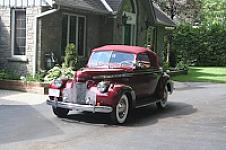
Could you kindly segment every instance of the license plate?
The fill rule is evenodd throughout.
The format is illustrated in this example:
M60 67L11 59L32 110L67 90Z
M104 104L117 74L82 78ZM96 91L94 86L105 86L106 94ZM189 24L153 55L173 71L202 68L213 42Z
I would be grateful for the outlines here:
M60 90L58 89L49 89L49 96L59 97L60 95Z

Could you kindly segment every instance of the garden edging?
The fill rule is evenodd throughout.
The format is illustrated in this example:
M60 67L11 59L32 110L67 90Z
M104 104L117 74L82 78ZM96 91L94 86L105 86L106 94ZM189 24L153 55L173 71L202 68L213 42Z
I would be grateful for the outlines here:
M18 80L0 80L0 89L11 90L16 90L21 91L34 93L41 94L46 94L48 91L48 85L47 83L37 82L20 81Z

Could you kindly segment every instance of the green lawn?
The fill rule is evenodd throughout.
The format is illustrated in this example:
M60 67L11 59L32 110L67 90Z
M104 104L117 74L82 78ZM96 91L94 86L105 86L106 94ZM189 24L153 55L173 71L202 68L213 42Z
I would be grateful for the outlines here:
M226 67L190 67L187 75L181 75L172 77L172 79L176 81L187 82L211 82L222 83L226 83Z

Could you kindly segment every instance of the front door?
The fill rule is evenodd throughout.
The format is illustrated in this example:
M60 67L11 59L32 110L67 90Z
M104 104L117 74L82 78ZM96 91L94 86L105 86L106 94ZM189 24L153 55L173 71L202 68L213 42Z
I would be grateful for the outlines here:
M127 45L132 45L131 41L132 37L131 30L131 25L130 24L126 24L124 27L124 44Z
M133 79L135 92L136 92L137 96L141 98L144 97L148 97L154 94L157 84L158 78L158 74L152 69L151 62L147 54L143 53L145 54L139 54L137 58L137 62L142 64L139 69L138 67L135 71Z

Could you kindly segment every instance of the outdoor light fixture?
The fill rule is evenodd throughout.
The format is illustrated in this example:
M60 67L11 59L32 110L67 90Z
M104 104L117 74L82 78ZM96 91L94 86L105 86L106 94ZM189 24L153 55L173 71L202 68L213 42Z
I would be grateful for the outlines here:
M122 25L126 25L127 23L128 17L125 13L123 14L121 20L122 18L121 22L122 20Z
M56 61L54 57L54 53L52 52L45 54L46 60L45 58L46 62L45 61L46 64L46 69L50 69L55 65Z

